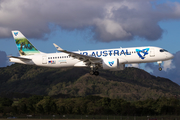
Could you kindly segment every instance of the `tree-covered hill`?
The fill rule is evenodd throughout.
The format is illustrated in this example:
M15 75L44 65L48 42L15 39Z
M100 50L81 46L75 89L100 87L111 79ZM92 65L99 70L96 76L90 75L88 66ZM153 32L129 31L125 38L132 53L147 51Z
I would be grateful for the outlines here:
M0 93L3 94L14 92L19 93L24 93L42 95L59 96L57 95L78 96L96 95L103 97L118 98L122 98L130 101L137 100L144 100L150 98L156 99L163 96L168 97L176 95L179 96L180 92L180 86L168 79L157 77L151 75L145 71L137 68L126 68L125 70L121 71L114 72L110 71L100 70L100 76L93 76L89 74L89 68L47 68L34 66L30 66L19 64L14 64L5 68L0 68Z

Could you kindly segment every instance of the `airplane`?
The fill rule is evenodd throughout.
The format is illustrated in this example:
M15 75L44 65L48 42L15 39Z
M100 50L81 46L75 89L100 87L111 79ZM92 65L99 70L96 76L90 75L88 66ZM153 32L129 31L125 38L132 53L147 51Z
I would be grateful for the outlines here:
M34 47L29 41L20 31L16 30L11 32L15 40L20 56L8 56L10 62L19 63L23 64L40 66L47 67L61 68L62 67L88 67L91 69L89 74L98 76L99 74L98 68L102 68L106 70L115 71L124 70L125 68L125 64L146 63L152 62L156 62L159 64L159 68L160 72L162 70L161 65L163 61L169 60L173 58L174 56L166 50L162 48L150 46L139 47L123 48L122 47L113 49L90 50L82 51L75 51L73 52L65 50L61 48L57 45L54 42L53 44L59 53L45 53L41 52Z

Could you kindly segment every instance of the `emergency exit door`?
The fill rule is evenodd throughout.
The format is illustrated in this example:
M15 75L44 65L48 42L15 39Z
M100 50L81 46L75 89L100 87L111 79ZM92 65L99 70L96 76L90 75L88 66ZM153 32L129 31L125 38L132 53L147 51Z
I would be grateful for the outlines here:
M47 64L47 56L42 56L42 64Z
M155 57L155 52L154 48L151 48L150 51L150 57Z

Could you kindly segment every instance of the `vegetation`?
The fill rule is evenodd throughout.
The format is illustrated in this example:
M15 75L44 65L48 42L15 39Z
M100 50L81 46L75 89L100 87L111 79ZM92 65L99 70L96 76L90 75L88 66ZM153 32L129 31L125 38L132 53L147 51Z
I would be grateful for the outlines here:
M17 101L13 101L10 99L4 98L0 98L0 113L6 115L10 114L11 115L24 115L28 114L35 115L48 115L61 114L92 115L128 115L132 116L137 115L135 116L150 115L178 115L180 111L180 100L179 100L175 98L167 98L163 97L156 100L152 99L142 100L144 101L129 102L125 100L121 99L112 99L105 97L104 98L96 96L90 96L74 98L63 98L55 99L51 97L47 96L39 96L35 95L28 98L24 98L20 99Z
M95 76L89 75L89 68L63 68L59 69L47 68L17 64L14 64L10 66L5 68L0 68L0 111L0 115L22 115L31 114L35 115L60 114L99 115L130 115L134 116L143 115L177 115L180 111L180 101L179 97L180 91L180 86L168 79L153 76L146 72L142 70L135 68L127 68L123 71L113 72L102 70L100 70L100 76Z
M45 95L49 95L51 96L61 94L67 94L73 96L97 95L104 97L117 98L121 98L132 101L135 100L144 100L150 98L156 99L163 96L169 97L175 95L179 95L180 91L180 86L167 79L158 77L152 76L148 73L142 70L135 68L127 68L123 71L115 72L104 71L100 71L101 75L97 77L89 75L89 69L83 68L68 68L58 69L46 68L34 66L30 66L15 64L9 67L0 69L0 76L1 80L0 91L4 93L11 92L17 92L34 94Z
M58 98L58 96L62 96L66 97L71 96L76 96L74 97L92 95L104 97L108 97L112 99L124 99L130 101L142 100L151 99L157 99L163 97L171 97L175 95L179 97L180 91L180 86L168 79L157 77L151 75L145 71L137 68L127 68L122 71L112 72L110 71L100 70L100 76L95 76L89 75L89 68L63 68L59 69L55 68L46 68L34 66L30 66L19 64L14 64L10 66L5 68L0 68L0 96L6 95L3 97L9 97L13 95L6 96L12 92L21 93L25 93L38 95L42 95L55 96ZM15 95L14 98L19 98L23 98L21 96ZM24 94L23 97L27 97Z

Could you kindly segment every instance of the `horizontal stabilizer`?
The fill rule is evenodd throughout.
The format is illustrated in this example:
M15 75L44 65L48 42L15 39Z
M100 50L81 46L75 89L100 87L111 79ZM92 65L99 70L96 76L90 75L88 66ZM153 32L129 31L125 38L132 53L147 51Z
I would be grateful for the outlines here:
M10 58L14 58L22 60L33 60L31 59L22 57L12 56L7 56Z

